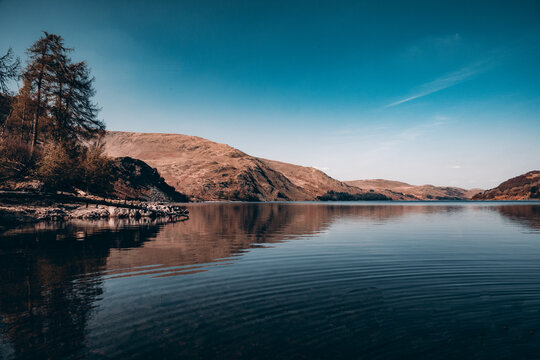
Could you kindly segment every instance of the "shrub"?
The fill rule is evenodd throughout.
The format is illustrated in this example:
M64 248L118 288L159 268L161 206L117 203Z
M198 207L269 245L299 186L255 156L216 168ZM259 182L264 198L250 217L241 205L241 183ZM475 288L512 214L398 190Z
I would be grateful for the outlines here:
M95 194L103 195L109 193L112 189L113 178L112 180L113 167L112 162L109 158L105 156L102 144L98 143L94 143L87 147L81 157L81 185L88 192Z
M32 162L30 145L16 137L7 136L0 139L0 178L4 179L16 177L22 173L31 166Z
M78 176L79 172L77 161L72 156L64 144L56 143L48 143L43 149L43 153L37 164L36 176L44 183L45 188L52 190L65 190L70 189L73 182Z

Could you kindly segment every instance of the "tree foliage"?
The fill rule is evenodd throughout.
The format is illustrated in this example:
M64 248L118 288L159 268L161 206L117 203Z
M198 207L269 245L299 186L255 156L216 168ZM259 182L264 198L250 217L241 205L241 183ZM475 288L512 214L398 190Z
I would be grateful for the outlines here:
M22 83L18 93L14 96L4 97L9 105L9 113L0 124L0 179L23 174L32 175L43 181L47 188L64 189L72 185L92 191L103 192L107 190L110 176L110 160L104 156L99 140L105 129L104 123L97 117L99 109L93 100L95 95L94 80L86 61L74 62L70 56L72 49L66 47L61 36L44 32L43 36L34 43L27 51L27 64L19 76L19 60L15 58L11 49L4 56L0 57L0 90L4 90L9 79L20 78Z
M15 57L11 48L9 48L4 56L0 56L0 92L8 94L9 92L8 81L17 79L19 75L20 59Z
M92 99L96 93L93 86L94 80L85 61L73 63L69 55L72 49L66 48L62 36L46 33L27 50L28 62L23 74L25 92L19 92L19 97L24 98L24 103L32 104L32 121L31 144L34 148L40 140L45 142L49 136L55 141L69 140L68 141L88 140L96 137L103 131L105 127L103 122L97 118L99 109ZM22 117L19 112L13 116Z
M104 155L102 145L98 140L86 146L82 146L72 143L65 142L61 143L50 142L44 147L42 156L37 164L37 176L44 184L46 188L51 189L68 190L73 187L77 187L93 194L98 194L102 195L107 193L111 190L112 176L112 161Z
M37 164L37 174L39 179L42 180L46 188L51 189L68 189L73 180L77 178L78 172L76 159L71 156L70 151L66 148L65 144L51 142L46 145L43 150L43 154Z
M0 180L15 177L26 170L32 163L29 144L18 138L12 137L2 137L0 140Z
M104 155L103 145L99 140L91 144L86 148L82 157L81 168L82 177L81 178L81 187L85 189L88 192L95 194L105 194L112 190L112 174L113 170L112 165L112 161Z

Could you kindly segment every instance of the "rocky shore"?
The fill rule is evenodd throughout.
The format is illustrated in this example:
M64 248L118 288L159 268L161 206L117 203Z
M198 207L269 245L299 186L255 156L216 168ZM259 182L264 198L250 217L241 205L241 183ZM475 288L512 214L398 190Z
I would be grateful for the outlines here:
M28 223L47 222L64 221L72 219L95 220L115 218L118 219L136 219L147 218L151 219L162 218L167 218L172 221L188 219L188 210L183 206L164 203L153 203L145 202L129 203L113 202L104 200L100 201L87 201L82 202L68 201L51 201L51 199L42 199L39 201L34 198L29 198L23 201L19 196L15 202L12 198L6 201L6 199L0 199L0 227L8 227Z

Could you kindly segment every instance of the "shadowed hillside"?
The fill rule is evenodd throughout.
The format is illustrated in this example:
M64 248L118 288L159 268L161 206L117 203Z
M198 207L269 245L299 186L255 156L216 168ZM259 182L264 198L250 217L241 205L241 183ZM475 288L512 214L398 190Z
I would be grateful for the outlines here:
M338 192L343 192L353 194L361 193L363 190L355 186L352 186L332 178L323 172L312 167L307 167L266 159L260 159L269 166L280 172L293 182L296 185L302 188L312 196L315 197L321 196L331 191Z
M510 179L502 183L494 189L491 189L478 194L473 197L474 200L517 200L540 199L540 171L535 170Z

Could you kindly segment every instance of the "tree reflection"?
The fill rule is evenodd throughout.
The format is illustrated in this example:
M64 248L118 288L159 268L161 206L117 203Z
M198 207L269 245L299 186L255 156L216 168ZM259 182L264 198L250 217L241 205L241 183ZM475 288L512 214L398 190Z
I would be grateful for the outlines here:
M76 356L84 346L86 325L93 309L102 294L102 280L100 276L104 272L111 248L137 247L158 233L160 226L150 225L134 228L126 228L121 231L110 229L96 231L94 226L87 227L70 224L67 228L50 230L36 233L28 232L13 234L8 238L0 239L0 310L3 327L15 358L24 359L53 359ZM77 236L82 232L88 235L85 241L77 241ZM59 233L64 235L62 240L57 240Z

